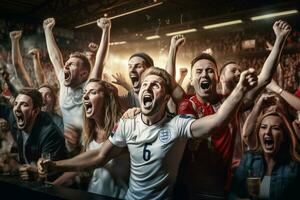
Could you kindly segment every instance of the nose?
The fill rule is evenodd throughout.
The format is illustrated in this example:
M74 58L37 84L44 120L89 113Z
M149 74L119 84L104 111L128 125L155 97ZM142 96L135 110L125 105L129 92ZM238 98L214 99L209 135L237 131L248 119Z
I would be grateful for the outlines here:
M15 106L14 104L14 110L19 111L20 111L20 104L16 104Z
M64 69L69 70L69 65L66 63L64 67Z
M83 96L84 101L85 100L88 100L89 98L88 93L85 93Z

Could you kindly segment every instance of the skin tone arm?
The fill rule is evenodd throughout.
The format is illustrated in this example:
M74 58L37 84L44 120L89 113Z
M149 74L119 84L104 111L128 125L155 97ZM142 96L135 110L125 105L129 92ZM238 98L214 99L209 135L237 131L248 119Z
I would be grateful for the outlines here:
M99 46L95 43L94 42L90 42L92 43L89 43L88 47L89 49L90 50L86 52L86 55L89 60L92 67L94 66L95 62L95 54L97 51Z
M48 174L57 173L55 172L76 171L80 171L92 169L104 166L108 161L126 151L126 149L115 146L108 140L102 145L102 147L98 149L85 152L77 156L70 159L58 161L53 161L40 159L38 162L38 171L41 176L43 176L47 173L45 173L46 170Z
M286 39L289 34L291 30L291 28L286 22L279 20L274 23L273 28L274 32L276 36L275 44L274 45L271 52L265 62L261 71L261 72L258 77L258 83L256 87L252 90L246 94L245 101L246 105L252 102L259 93L263 90L265 86L271 82L272 78L273 75L279 62L280 57L282 49L283 49Z
M267 86L267 90L268 89L279 95L281 97L291 106L295 109L295 110L300 111L300 99L296 96L294 94L290 93L287 91L283 89L273 80L272 80L270 84Z
M188 69L186 68L180 68L180 77L178 81L177 81L179 85L183 86L182 85L182 84L188 72Z
M32 49L27 53L32 56L34 69L35 74L38 85L39 86L43 84L47 83L43 68L42 67L41 61L40 58L40 54L38 49L34 48L35 49Z
M125 79L123 75L120 73L116 73L116 75L111 74L113 75L111 76L116 80L111 82L118 85L119 85L123 87L128 91L130 91L132 87Z
M234 117L243 98L247 91L253 88L257 85L257 77L255 76L254 69L250 69L245 71L241 74L239 82L230 95L222 104L218 112L212 115L208 116L198 119L192 123L191 128L192 135L196 138L203 137L207 137L211 135L217 128L223 127L230 123L231 119Z
M58 186L63 184L67 181L77 176L78 174L78 172L65 172L64 174L59 177L54 181L52 183L53 185Z
M12 63L16 70L15 70L20 81L22 82L23 86L32 87L33 85L33 83L30 77L25 68L20 50L20 39L22 35L22 31L12 31L14 32L10 32L10 36L12 47Z
M166 66L166 71L173 77L175 82L176 72L176 58L179 47L184 44L185 40L184 36L182 35L177 35L172 37L170 47L169 54ZM177 104L180 102L185 94L185 93L181 86L177 84L173 83L173 87L172 100Z
M64 66L63 59L60 49L58 47L53 34L52 30L55 25L55 19L53 18L49 18L45 20L44 19L43 26L45 34L47 48L48 52L51 62L54 67L55 72L57 77L59 77L59 75Z
M256 136L254 135L253 134L255 130L256 126L256 122L259 115L263 107L270 105L270 102L274 99L274 95L272 94L262 94L254 106L251 112L248 116L244 124L242 134L242 138L244 142L248 145L249 149L251 149L255 148L256 144Z
M103 69L105 60L108 53L110 37L111 22L110 19L106 18L102 18L97 20L97 26L101 28L102 30L102 35L98 50L96 55L95 64L90 74L90 79L93 78L97 78L101 79L102 77Z

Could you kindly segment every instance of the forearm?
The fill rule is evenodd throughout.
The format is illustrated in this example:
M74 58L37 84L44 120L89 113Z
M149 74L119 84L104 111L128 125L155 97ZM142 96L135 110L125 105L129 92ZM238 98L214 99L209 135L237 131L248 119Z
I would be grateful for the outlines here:
M170 48L167 62L166 66L166 70L171 76L175 78L176 76L176 62L177 48L175 46L171 45Z
M106 59L107 53L108 55L110 36L110 28L106 28L108 29L104 29L102 34L101 41L98 48L96 56L95 64L90 75L90 78L101 78L102 76L103 71L104 63Z
M300 111L300 98L299 98L285 90L282 90L280 94L281 97L291 106L295 109L295 110Z
M55 162L57 170L61 172L66 171L81 171L89 169L93 169L100 166L104 165L106 160L105 159L98 149L96 150L94 150L88 151L70 159L59 161Z
M40 57L38 56L33 56L33 62L34 70L36 78L38 85L38 86L42 86L41 85L46 83L47 82L45 76L44 71L42 67L41 60L40 62Z
M30 77L25 68L21 54L20 49L19 40L13 40L11 41L12 45L12 60L13 66L17 69L15 70L19 80L21 80L23 85L26 86L33 86L33 82L32 82Z
M53 34L52 31L52 30L45 29L44 31L45 33L46 43L49 56L50 59L52 64L53 65L57 76L59 75L60 71L63 67L63 60L62 55L58 47Z
M279 62L281 52L283 47L285 43L285 38L283 37L277 37L273 48L271 52L265 62L261 71L261 72L258 77L258 83L256 87L247 93L245 99L255 99L256 96L271 82L273 74L275 73L277 66Z
M60 185L64 184L65 182L77 176L78 174L78 172L66 172L64 173L54 181L53 182L52 184L57 186Z
M171 97L172 95L172 101L173 99L174 103L178 105L182 100L183 98L186 94L182 87L176 82L174 78L173 77L172 84L172 92Z
M240 105L241 101L244 96L245 92L244 88L243 88L238 85L233 91L230 95L222 104L217 113L198 119L192 124L192 128L191 129L193 137L208 137L218 129L224 127L229 124L232 119L235 115Z
M249 115L248 116L244 124L242 134L242 138L246 145L247 144L249 148L249 149L253 149L255 147L256 143L254 132L255 131L257 119L261 110L261 108L262 106L260 101L258 101L253 108L253 109Z
M177 82L181 87L184 80L185 76L181 76Z

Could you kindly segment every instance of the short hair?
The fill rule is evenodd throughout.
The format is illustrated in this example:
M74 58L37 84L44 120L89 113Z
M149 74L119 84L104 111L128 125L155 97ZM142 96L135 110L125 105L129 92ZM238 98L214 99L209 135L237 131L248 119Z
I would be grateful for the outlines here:
M32 100L33 106L33 108L41 108L43 103L42 95L41 94L37 89L29 88L24 88L20 90L18 95L22 94L25 95L29 96Z
M83 67L87 69L89 72L91 69L91 65L88 59L84 53L78 52L74 52L70 54L69 58L75 57L81 59L83 63Z
M205 53L202 53L200 54L192 60L191 65L191 69L192 69L194 65L197 61L205 59L210 61L214 63L217 69L217 63L214 57L209 54Z
M160 77L164 80L165 84L166 92L171 95L172 91L172 79L168 72L163 69L156 67L151 67L147 69L142 73L141 81L142 80L143 81L144 80L146 76L153 75L159 76Z
M220 69L220 75L223 73L227 65L232 64L236 64L237 65L239 64L235 61L231 60L232 61L228 61L224 63Z
M154 63L152 58L147 54L143 52L137 52L139 53L134 53L134 54L130 56L129 60L134 57L139 57L143 59L145 61L146 67L149 67L147 68L154 66Z
M56 96L57 92L55 91L54 87L50 86L52 85L46 84L42 84L42 85L38 87L38 91L39 90L42 88L48 88L50 91L53 98L53 102L54 100L53 105L53 110L55 108L56 104L56 100L57 100Z

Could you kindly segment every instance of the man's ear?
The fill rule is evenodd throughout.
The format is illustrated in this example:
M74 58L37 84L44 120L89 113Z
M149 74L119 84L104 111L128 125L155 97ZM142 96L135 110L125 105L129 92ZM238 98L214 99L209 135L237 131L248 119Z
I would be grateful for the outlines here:
M83 78L88 77L89 73L87 70L83 70L85 71L82 71L80 75L82 79Z

